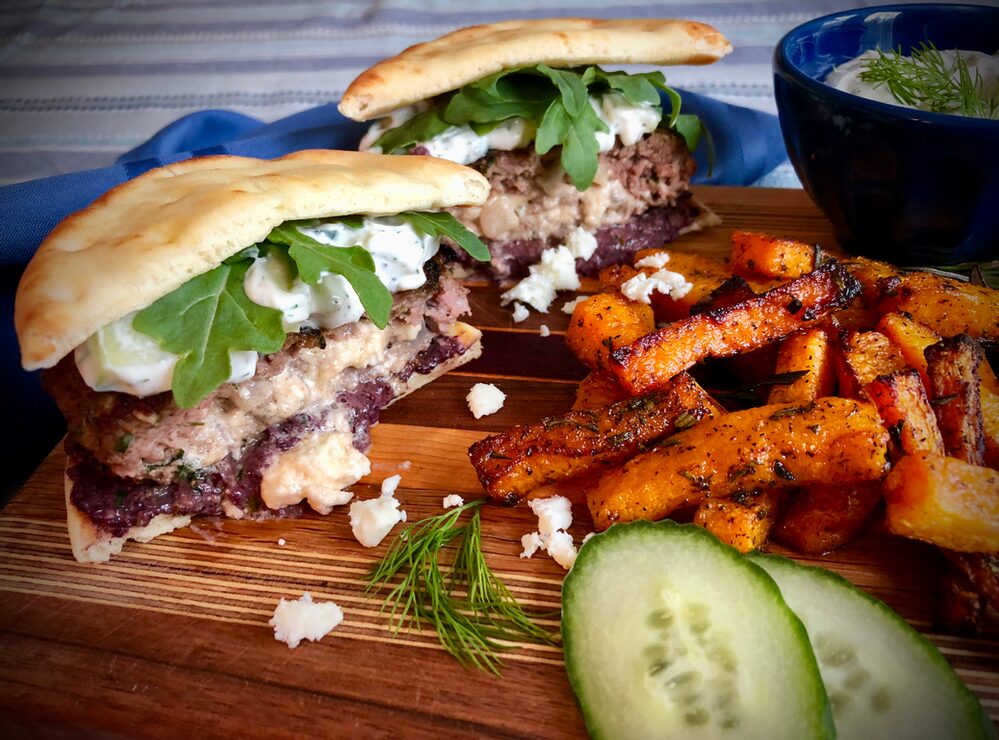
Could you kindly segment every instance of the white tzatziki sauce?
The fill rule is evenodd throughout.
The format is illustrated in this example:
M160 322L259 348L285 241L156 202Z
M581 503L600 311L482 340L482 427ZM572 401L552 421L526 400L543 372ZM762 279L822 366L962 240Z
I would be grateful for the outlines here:
M243 286L247 297L256 304L281 310L285 331L294 333L304 328L333 328L359 320L365 314L360 299L345 278L338 274L324 273L317 284L311 285L294 276L286 255L257 255L245 276ZM74 358L85 383L96 391L116 391L138 396L147 396L170 390L173 370L180 357L161 348L155 339L132 328L133 312L118 321L103 327L75 350ZM391 217L364 218L357 229L335 219L299 229L303 234L323 244L339 247L361 246L372 255L378 279L393 293L419 288L426 282L425 263L437 254L439 240L416 230L402 219ZM254 376L258 353L251 351L232 351L230 355L233 370L227 382L237 383Z
M424 148L428 155L466 165L480 159L490 150L512 150L527 146L536 136L536 124L521 118L510 118L484 134L477 134L469 125L453 126L427 141L419 142L414 146ZM610 92L598 97L590 96L589 102L598 116L608 127L608 132L596 132L599 152L609 151L618 138L625 145L633 145L644 135L656 129L661 119L661 109L650 104L631 105L620 93ZM382 134L405 123L419 111L412 106L392 112L388 117L376 121L361 140L359 150L382 151L375 144Z
M917 106L904 103L895 98L887 84L870 82L861 79L861 75L865 70L869 61L878 58L878 50L869 50L855 58L837 66L828 74L824 81L834 88L878 102L914 109L931 111L927 105ZM980 75L984 97L990 98L999 97L999 51L991 55L979 51L963 50L940 50L939 54L952 72L952 77L956 80L958 75L955 65L955 59L959 56L966 65L973 81Z

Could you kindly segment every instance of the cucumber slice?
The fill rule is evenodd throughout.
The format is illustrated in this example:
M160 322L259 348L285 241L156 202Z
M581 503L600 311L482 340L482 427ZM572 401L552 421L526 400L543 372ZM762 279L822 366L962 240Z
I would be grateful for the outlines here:
M766 570L778 584L786 601L803 622L809 634L831 700L838 737L847 740L855 738L976 738L995 737L995 730L973 694L966 688L937 648L885 604L858 589L843 578L824 569L800 565L786 558L755 553L749 559Z
M775 583L761 570L698 526L639 521L614 525L584 545L563 586L562 634L567 672L591 734L598 738L834 738L831 711L805 628L784 602Z

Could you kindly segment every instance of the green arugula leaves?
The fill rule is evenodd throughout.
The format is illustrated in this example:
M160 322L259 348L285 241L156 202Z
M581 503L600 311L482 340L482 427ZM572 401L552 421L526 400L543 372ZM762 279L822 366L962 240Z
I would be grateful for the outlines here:
M279 310L258 305L249 300L243 288L243 280L252 260L245 258L223 264L208 272L193 278L138 313L133 320L133 328L156 339L164 350L182 356L173 371L172 388L176 404L185 408L194 406L212 390L228 380L231 373L230 351L250 350L265 353L277 352L284 343L285 335Z
M303 223L287 222L272 230L263 242L231 256L216 268L193 278L138 313L132 323L134 329L154 338L164 350L180 356L171 378L174 401L182 408L192 407L230 378L232 370L230 351L252 351L268 354L280 350L285 340L282 311L253 303L244 292L245 274L258 254L263 253L286 259L291 273L310 285L318 284L326 272L342 275L355 291L369 319L381 330L387 325L393 301L392 295L378 277L372 255L361 246L341 247L324 244L302 233L298 228ZM477 260L489 261L487 246L448 213L405 212L398 215L415 229L436 238L447 237ZM362 226L361 216L345 216L338 219L356 230Z
M415 229L434 238L446 237L476 260L488 263L491 257L488 248L477 236L448 213L424 212L404 212L398 215Z
M666 86L662 72L631 74L623 72L608 72L596 66L573 69L554 69L542 63L534 66L505 70L466 86L398 127L386 131L375 144L387 153L405 151L421 141L427 141L452 126L468 125L479 134L510 118L520 117L537 123L534 151L544 155L557 146L561 147L560 163L578 190L584 190L591 185L596 172L598 151L597 132L607 132L608 128L589 103L589 97L614 92L620 93L629 104L660 107L660 90L668 96L671 108L667 125L683 136L692 151L696 146L703 130L695 116L680 116L680 94Z

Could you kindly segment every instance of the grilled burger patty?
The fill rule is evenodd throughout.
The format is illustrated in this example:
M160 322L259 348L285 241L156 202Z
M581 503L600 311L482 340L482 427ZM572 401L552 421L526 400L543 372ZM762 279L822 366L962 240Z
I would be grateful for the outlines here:
M466 291L434 262L427 264L428 281L422 288L397 295L388 327L381 332L366 320L327 330L312 330L289 335L281 351L259 358L255 377L236 385L223 385L192 409L177 408L168 392L145 398L119 393L94 391L85 385L70 356L45 374L45 382L69 422L66 450L70 463L67 473L73 484L71 502L101 528L119 537L133 526L146 526L157 514L250 515L298 514L303 503L271 511L264 506L260 494L262 475L277 457L304 442L332 433L349 433L355 450L365 452L370 446L370 427L377 422L379 411L407 389L407 381L466 351L466 346L447 333L460 315L469 311Z
M642 248L672 241L680 230L692 222L699 212L689 195L689 181L697 167L683 139L673 131L658 129L629 147L619 144L598 156L598 170L593 185L583 192L576 189L559 166L557 151L541 156L530 147L507 151L493 151L470 165L484 175L492 187L484 205L451 209L452 214L484 239L492 254L491 270L497 278L508 278L524 273L528 266L537 262L543 249L561 244L579 225L595 234L599 248L591 259L576 266L582 274L593 274L608 264L624 260Z

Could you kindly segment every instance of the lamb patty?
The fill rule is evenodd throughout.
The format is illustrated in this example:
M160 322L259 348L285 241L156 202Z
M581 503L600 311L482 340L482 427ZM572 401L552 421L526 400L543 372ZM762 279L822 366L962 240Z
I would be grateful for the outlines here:
M363 452L368 446L367 428L377 419L377 411L402 392L413 372L424 373L465 349L460 343L446 335L458 317L469 310L466 291L446 273L428 269L428 283L422 288L397 295L388 326L382 332L366 319L333 329L309 330L289 335L281 351L259 358L255 375L243 383L222 385L192 409L177 408L169 392L143 398L122 393L93 391L83 381L71 356L46 373L44 381L68 421L67 445L77 458L87 457L115 478L163 484L230 459L239 459L254 441L290 418L304 414L321 419L319 431L349 431L354 433L355 446Z
M611 151L599 154L597 174L591 187L580 193L560 168L557 151L540 156L530 147L508 151L494 151L470 165L488 178L492 189L485 205L450 209L452 214L489 244L492 255L491 272L500 279L523 274L527 266L537 261L543 249L563 243L571 232L580 226L596 234L599 250L592 260L577 265L584 274L592 274L607 264L621 261L645 246L659 246L672 239L697 216L697 208L690 200L689 183L696 166L683 139L673 131L658 129L631 146L616 145ZM660 212L644 220L637 220L653 209Z

